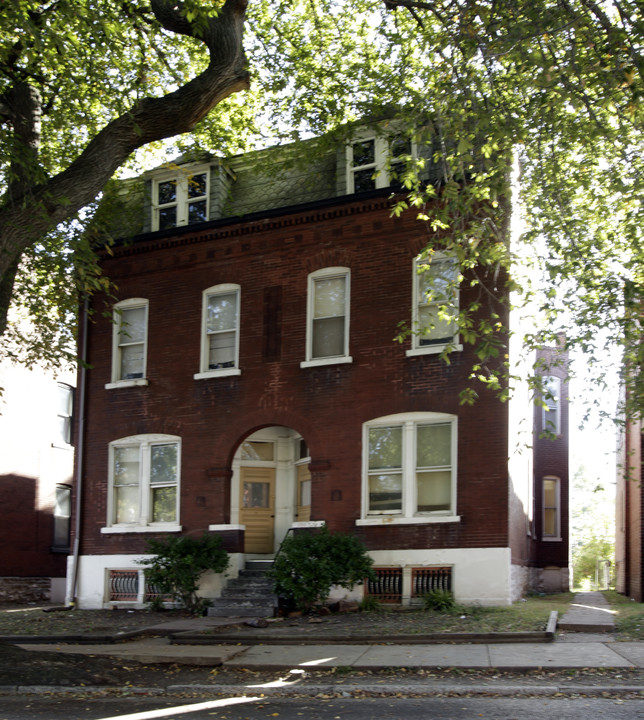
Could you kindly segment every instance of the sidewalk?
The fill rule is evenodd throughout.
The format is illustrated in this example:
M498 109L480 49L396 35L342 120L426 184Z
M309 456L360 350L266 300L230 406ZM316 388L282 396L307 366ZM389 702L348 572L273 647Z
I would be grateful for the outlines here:
M516 642L486 642L484 635L475 643L455 643L456 636L449 642L417 642L418 638L395 638L395 643L387 638L356 639L349 637L332 643L326 638L310 638L304 643L296 645L292 637L280 644L279 638L272 638L269 644L263 644L261 630L257 630L251 643L243 633L228 632L225 645L220 634L205 634L206 629L232 621L219 618L196 618L161 624L148 629L167 636L131 640L114 644L68 644L41 642L15 643L28 650L51 650L79 654L104 655L151 664L170 663L256 670L277 670L345 668L356 670L371 670L400 667L412 669L444 668L518 670L582 668L644 668L644 642L616 643L610 633L614 628L611 611L601 593L583 593L576 596L571 608L558 623L560 633L553 642ZM236 618L233 623L243 622L243 618Z

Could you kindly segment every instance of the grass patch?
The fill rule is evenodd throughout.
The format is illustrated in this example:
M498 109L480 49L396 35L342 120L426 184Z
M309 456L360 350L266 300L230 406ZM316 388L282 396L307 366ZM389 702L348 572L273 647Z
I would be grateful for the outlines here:
M612 590L607 591L601 591L615 613L615 622L617 634L618 641L640 641L644 640L644 605L633 601L629 598Z
M459 606L448 613L427 610L423 614L432 624L431 632L528 632L545 630L550 614L554 609L562 614L567 610L573 597L572 592L549 595L529 597L510 606L495 607Z

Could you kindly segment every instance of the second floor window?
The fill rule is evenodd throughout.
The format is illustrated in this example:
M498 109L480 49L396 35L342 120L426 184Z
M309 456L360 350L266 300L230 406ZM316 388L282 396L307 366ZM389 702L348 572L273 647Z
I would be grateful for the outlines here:
M74 389L70 386L64 383L58 383L57 388L57 419L55 444L69 445L72 441L72 417L73 409Z
M349 268L335 267L317 271L309 276L307 324L307 345L306 360L315 363L324 363L342 361L350 361L349 352L349 319L350 273Z
M543 386L543 399L544 403L542 415L542 427L544 432L559 435L561 432L561 379L555 376L550 376L544 379Z
M459 276L459 268L455 260L444 255L436 254L430 258L420 257L415 259L413 280L414 300L412 311L413 328L412 341L412 353L427 352L440 352L448 344L459 350L457 317L459 310L458 284Z
M239 322L240 286L235 284L221 284L208 289L203 293L201 363L200 374L229 374L239 368Z
M204 222L209 219L208 210L209 183L207 169L203 171L158 179L153 181L152 197L153 211L152 230L163 230L180 226Z
M114 309L114 339L112 381L117 382L133 381L145 378L146 368L148 303L146 299L134 298L119 302Z

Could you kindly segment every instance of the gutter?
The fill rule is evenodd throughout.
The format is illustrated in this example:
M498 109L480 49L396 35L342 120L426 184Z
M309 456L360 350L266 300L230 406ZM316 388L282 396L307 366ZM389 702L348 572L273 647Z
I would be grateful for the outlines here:
M69 603L65 608L70 610L74 608L76 603L76 594L78 575L78 568L80 541L82 497L82 474L84 455L85 402L87 366L87 351L88 299L85 295L81 313L81 319L82 343L80 355L80 380L78 410L79 418L76 442L77 451L76 460L75 488L76 494L74 532L74 540L71 576L72 580Z

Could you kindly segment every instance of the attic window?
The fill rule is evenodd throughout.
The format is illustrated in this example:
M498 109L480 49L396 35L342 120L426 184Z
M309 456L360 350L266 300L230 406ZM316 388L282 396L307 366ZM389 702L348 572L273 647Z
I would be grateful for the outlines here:
M413 155L413 144L401 135L385 138L374 135L356 140L347 146L347 193L358 193L388 187L394 183L394 165L402 162L405 155Z
M172 176L166 175L153 181L152 198L152 220L153 230L165 230L175 227L204 222L209 219L208 197L209 193L209 173L205 169L198 172L177 174Z

